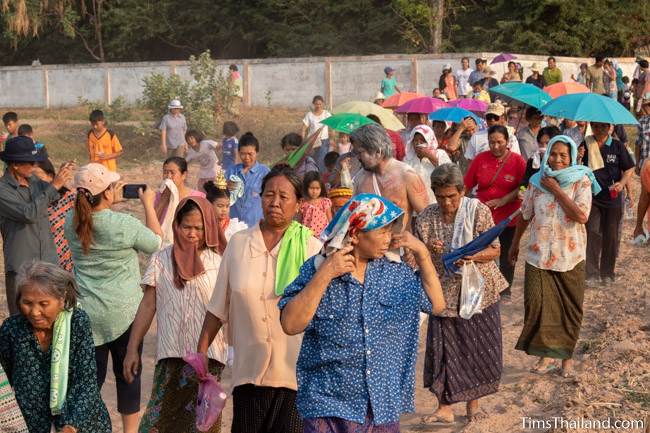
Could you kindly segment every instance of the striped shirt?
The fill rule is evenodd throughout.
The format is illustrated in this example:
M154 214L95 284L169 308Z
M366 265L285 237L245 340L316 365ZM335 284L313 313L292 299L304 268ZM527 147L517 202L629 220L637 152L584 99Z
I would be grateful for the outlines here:
M157 361L167 358L181 358L196 349L209 302L215 286L221 262L221 256L209 249L201 251L201 260L205 269L204 273L187 282L181 290L174 285L174 269L172 257L173 246L169 246L153 254L141 281L141 285L155 287L156 296L157 338ZM208 357L225 364L227 360L227 346L224 336L224 331L220 330L208 351Z

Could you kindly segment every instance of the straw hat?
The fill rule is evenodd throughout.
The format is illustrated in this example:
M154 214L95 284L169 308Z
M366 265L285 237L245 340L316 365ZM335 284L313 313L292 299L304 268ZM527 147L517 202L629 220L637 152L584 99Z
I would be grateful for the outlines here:
M373 101L380 100L384 100L386 99L384 94L382 92L378 91L375 95L373 99Z
M174 99L169 103L168 108L169 109L183 109L183 107L180 100L178 99Z
M537 63L533 63L530 67L530 69L532 72L536 72L539 73L540 71L540 69Z

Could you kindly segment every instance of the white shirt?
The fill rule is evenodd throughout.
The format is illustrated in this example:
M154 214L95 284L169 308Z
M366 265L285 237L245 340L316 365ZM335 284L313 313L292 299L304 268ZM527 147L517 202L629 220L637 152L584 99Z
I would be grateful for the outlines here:
M157 361L166 358L181 358L190 352L194 352L197 346L208 304L213 294L221 262L221 256L208 248L201 253L201 259L205 269L204 273L191 280L186 282L183 289L175 288L174 279L172 254L173 246L169 246L153 254L141 281L141 285L155 287L156 296L157 338ZM223 330L220 330L215 339L208 349L208 357L225 364L227 360L227 346Z
M218 165L218 158L215 151L217 144L214 140L202 140L199 144L199 150L195 151L191 146L188 146L188 150L186 158L187 162L195 160L199 161L200 169L198 175L199 179L214 179L220 169Z
M465 154L466 159L472 160L480 153L489 150L488 131L484 130L475 133L469 141ZM519 144L513 130L508 126L509 134L509 141L508 146L511 151L518 154L521 154Z
M470 92L472 87L469 83L470 74L474 71L470 68L465 70L461 69L457 69L455 73L457 82L458 96L466 95Z
M311 111L307 112L303 120L303 124L308 127L307 137L309 136L322 126L320 122L325 119L331 116L331 115L328 111L324 110L321 114L317 116ZM328 131L328 127L325 126L320 134L320 140L324 140L329 138ZM321 143L315 143L315 147L319 147Z

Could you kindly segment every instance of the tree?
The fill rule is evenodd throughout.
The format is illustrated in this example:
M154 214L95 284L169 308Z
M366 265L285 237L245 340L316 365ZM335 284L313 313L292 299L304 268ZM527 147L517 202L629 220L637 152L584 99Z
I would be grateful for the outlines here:
M71 38L78 37L87 51L93 59L102 62L106 60L103 42L102 16L104 9L104 0L81 0L77 2L70 0L2 0L1 7L7 34L15 48L20 40L36 38L45 30L53 28Z

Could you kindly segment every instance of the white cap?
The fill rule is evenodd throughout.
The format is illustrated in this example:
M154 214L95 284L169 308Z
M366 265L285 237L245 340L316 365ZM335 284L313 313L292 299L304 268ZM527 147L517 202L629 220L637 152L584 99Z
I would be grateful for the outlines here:
M183 109L183 107L180 100L178 99L174 99L169 103L168 108L169 109L175 109L175 108L179 109Z
M452 68L451 64L450 63L447 63L443 66L443 70L449 70L447 69L451 70Z
M75 175L75 184L76 188L82 188L88 190L94 197L108 189L111 184L118 181L121 177L118 173L111 171L101 164L95 163L90 163L80 168Z

